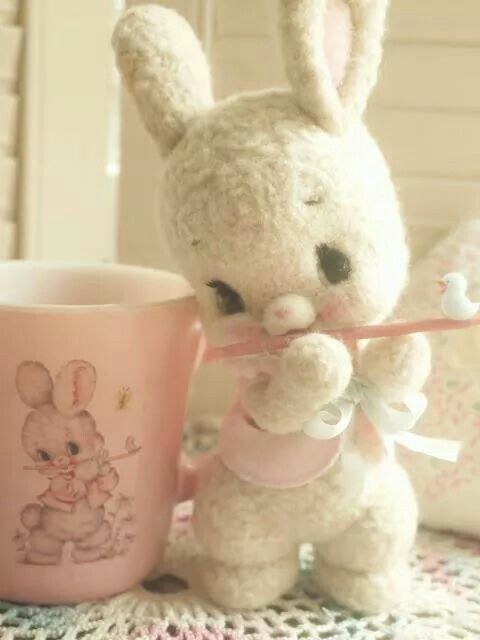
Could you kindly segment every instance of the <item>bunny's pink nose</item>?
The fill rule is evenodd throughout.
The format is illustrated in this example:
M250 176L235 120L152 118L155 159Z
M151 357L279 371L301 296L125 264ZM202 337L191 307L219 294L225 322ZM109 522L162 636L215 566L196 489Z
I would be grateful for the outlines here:
M289 331L306 329L315 321L316 314L312 304L307 298L296 294L286 294L275 299L267 306L264 312L263 325L266 331L272 335L281 335L289 332Z
M290 309L286 307L282 307L274 311L274 314L277 319L281 320L285 320L289 317L290 313Z

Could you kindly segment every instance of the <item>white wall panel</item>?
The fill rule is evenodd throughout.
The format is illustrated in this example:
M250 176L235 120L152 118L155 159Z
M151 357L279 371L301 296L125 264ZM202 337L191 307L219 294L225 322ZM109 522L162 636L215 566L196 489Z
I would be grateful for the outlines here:
M480 179L480 114L471 115L463 114L394 110L372 109L368 118L372 132L377 136L395 174L399 176L415 176L447 178L471 178Z
M397 191L405 213L407 225L410 233L410 244L414 261L420 257L454 226L466 218L477 216L480 211L480 181L465 181L452 179L444 180L417 178L396 179Z
M418 108L434 110L443 109L456 111L473 110L480 110L480 84L478 80L480 72L480 47L450 46L423 44L418 45L389 42L386 47L384 63L382 67L379 85L375 94L375 103L384 106L394 106L404 108ZM480 17L478 27L480 32Z
M475 181L448 179L406 178L396 180L397 189L405 210L410 211L416 211L416 215L411 222L418 228L430 228L434 226L445 231L453 225L466 217L470 217L480 212L480 181Z
M216 96L220 98L242 91L252 91L270 86L280 86L284 84L283 68L279 61L277 40L270 37L249 37L222 37L214 40L212 47L212 63L215 71L214 80Z
M0 12L5 13L15 14L17 13L19 8L20 2L19 0L0 0Z
M6 94L0 93L0 151L6 155L13 155L16 141L19 106L19 96L14 94Z
M113 196L116 178L115 167L109 165L111 133L114 122L114 68L110 40L115 14L114 3L109 0L28 0L25 89L28 93L22 131L22 223L21 256L29 258L109 261L115 258L117 251L117 221L116 202Z
M241 4L239 8L239 0L218 0L215 4L215 32L216 36L221 38L227 36L245 36L249 38L253 36L266 36L275 34L277 23L275 12L276 0L241 0Z
M408 41L420 41L439 42L448 46L460 43L473 43L480 44L480 4L478 0L392 0L389 20L391 37Z
M7 25L11 25L17 23L20 6L20 0L0 0L0 24Z
M13 25L0 25L0 87L15 85L17 80L21 49L22 37L22 30L19 26Z
M18 24L19 18L19 0L0 0L0 259L11 258L15 256L16 243L16 233L18 213L18 179L20 162L18 158L17 137L18 125L21 60L23 39L23 27Z
M0 219L6 219L11 218L14 214L16 199L17 178L18 170L18 160L14 158L6 157L0 154Z

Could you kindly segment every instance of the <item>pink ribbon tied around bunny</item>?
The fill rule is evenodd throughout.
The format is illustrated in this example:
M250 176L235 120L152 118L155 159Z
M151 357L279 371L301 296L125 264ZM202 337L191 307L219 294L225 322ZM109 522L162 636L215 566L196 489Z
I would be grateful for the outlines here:
M262 469L262 484L281 486L285 483L284 474L290 473L289 482L292 486L305 480L306 475L312 476L326 470L338 455L341 445L342 436L353 423L354 414L359 410L386 445L387 452L392 452L396 442L412 451L450 462L457 462L462 444L455 440L426 437L410 432L427 409L427 397L421 393L410 394L397 405L389 404L376 389L361 379L355 378L342 398L320 409L317 415L303 426L303 431L280 438L259 429L244 414L238 404L227 418L220 440L219 453L225 464L246 479L258 479L258 468ZM410 334L464 329L480 325L480 317L465 320L455 320L448 318L441 318L419 321L324 330L320 332L354 344L360 340L398 336ZM307 334L308 330L277 336L264 336L252 341L210 348L204 357L207 362L213 360L274 353L284 348L295 338ZM291 469L292 465L288 453L293 445L304 453L302 476L293 478ZM275 460L284 462L272 469L268 469L269 454L275 448ZM277 478L279 466L285 469ZM240 451L249 451L249 456L242 455ZM329 445L317 447L315 443Z

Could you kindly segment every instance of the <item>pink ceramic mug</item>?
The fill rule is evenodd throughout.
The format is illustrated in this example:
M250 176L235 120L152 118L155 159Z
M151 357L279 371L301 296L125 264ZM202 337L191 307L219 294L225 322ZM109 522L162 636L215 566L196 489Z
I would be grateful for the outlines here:
M132 267L116 266L88 266L14 262L0 264L0 483L0 599L38 603L66 603L107 596L135 586L154 567L165 544L179 483L178 463L188 383L200 351L201 329L189 284L177 275Z

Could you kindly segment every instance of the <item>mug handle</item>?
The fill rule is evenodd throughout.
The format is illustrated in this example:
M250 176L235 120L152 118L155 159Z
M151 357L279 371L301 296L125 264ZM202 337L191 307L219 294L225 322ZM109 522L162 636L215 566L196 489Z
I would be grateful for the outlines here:
M200 473L202 470L213 457L213 452L210 451L193 458L182 452L180 457L180 461L178 467L176 500L177 504L188 501L193 499L196 493ZM196 354L192 370L194 374L204 361L207 350L207 344L205 335L200 325L195 328L199 333L199 340L197 354Z
M176 500L177 504L192 500L195 496L198 485L199 476L201 472L213 458L214 453L209 451L194 458L194 459L184 453L181 454L178 472L177 489Z

